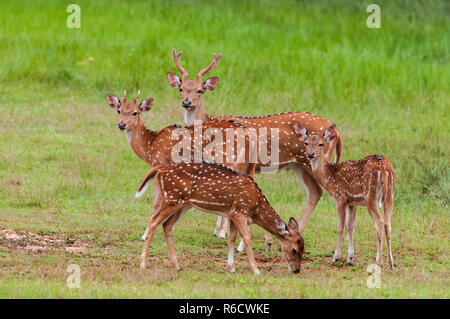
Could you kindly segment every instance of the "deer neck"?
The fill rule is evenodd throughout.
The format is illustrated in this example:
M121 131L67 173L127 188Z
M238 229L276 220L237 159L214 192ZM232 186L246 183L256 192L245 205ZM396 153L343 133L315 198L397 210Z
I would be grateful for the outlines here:
M328 184L333 176L334 174L334 164L332 164L328 163L324 157L320 157L322 158L315 159L310 162L312 170L312 172L314 177L317 181L323 188L328 189Z
M134 152L143 160L148 163L151 163L153 156L152 152L150 150L153 143L154 143L157 132L147 129L140 118L138 120L138 125L134 129L130 130L124 130L128 141Z
M206 113L203 106L203 102L202 102L193 110L184 110L184 122L186 126L190 126L194 125L194 121L200 121L203 123L211 121L211 117L207 114Z
M254 216L252 216L252 221L273 235L280 240L285 240L285 235L280 234L275 222L277 218L281 220L279 216L270 205L266 200L262 208L258 208L261 210Z

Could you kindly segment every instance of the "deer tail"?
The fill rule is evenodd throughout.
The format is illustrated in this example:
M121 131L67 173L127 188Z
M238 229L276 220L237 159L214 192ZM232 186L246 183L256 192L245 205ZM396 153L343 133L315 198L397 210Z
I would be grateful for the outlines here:
M154 167L148 172L140 186L137 193L136 192L135 198L138 198L142 196L147 190L150 185L150 183L152 180L156 175L157 174L160 167L159 166L155 166L157 167Z

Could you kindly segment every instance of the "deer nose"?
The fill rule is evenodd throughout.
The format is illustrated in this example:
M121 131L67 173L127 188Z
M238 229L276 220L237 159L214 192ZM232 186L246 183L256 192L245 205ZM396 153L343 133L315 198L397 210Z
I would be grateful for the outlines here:
M126 123L122 122L119 122L118 124L118 128L121 129L125 129L126 127Z
M300 268L297 269L292 272L295 273L297 273L295 274L300 273Z
M308 158L313 159L315 157L315 153L311 152L308 152L307 154Z
M190 100L186 98L186 99L182 101L182 106L185 107L189 107L191 106L191 102Z

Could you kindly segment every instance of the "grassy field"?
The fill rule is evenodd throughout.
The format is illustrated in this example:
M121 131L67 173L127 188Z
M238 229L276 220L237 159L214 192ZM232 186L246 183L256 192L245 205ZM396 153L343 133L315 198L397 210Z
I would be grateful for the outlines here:
M0 231L0 298L435 298L449 298L449 141L450 7L447 1L377 1L381 8L381 29L368 29L366 6L374 1L156 1L81 1L81 29L66 28L66 7L70 1L1 1L0 46ZM184 121L178 94L166 81L166 72L175 70L170 56L172 47L183 51L183 64L192 75L209 63L213 52L223 52L223 59L212 73L220 78L218 89L204 95L205 110L211 114L261 115L286 111L309 111L336 122L344 137L343 160L358 159L370 154L383 153L394 165L398 176L392 224L395 269L382 268L380 289L367 289L367 266L375 261L376 245L374 226L366 210L359 207L355 229L356 264L331 263L337 235L337 216L333 203L325 193L303 233L307 249L302 271L298 276L288 272L277 243L272 252L264 252L263 230L253 226L254 245L262 275L256 278L250 272L245 254L237 256L237 274L226 273L226 242L211 236L216 217L192 210L175 229L175 244L182 271L175 273L169 266L163 231L159 229L152 243L147 270L139 270L138 263L142 244L138 239L145 229L151 210L151 191L141 200L134 200L134 194L148 168L132 151L122 133L117 130L117 116L106 103L105 93L121 94L125 87L132 96L140 89L143 97L154 97L154 107L143 119L148 128L157 129ZM299 218L306 203L306 193L291 171L274 175L258 175L257 181L274 208L286 222L290 215ZM68 264L78 264L81 269L81 289L67 289ZM66 247L79 247L80 252L68 252Z

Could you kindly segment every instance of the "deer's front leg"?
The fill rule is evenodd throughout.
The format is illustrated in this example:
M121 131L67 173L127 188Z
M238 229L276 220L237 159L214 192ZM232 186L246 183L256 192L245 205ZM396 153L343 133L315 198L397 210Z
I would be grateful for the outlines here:
M337 204L338 218L338 234L336 248L333 257L333 261L338 261L340 258L341 252L342 238L344 229L345 219L345 205L340 203Z
M230 219L229 224L229 228L228 247L228 260L227 262L229 269L230 272L233 273L235 272L234 263L234 251L236 236L237 232L235 224Z
M302 185L305 189L307 193L307 204L300 218L298 223L299 227L299 232L302 233L306 224L310 217L313 211L321 197L323 192L322 189L313 176L309 174L306 170L301 167L295 167L294 171Z
M255 260L254 254L251 243L251 237L248 224L247 223L247 216L244 214L238 213L232 215L231 219L235 224L238 231L241 237L244 242L246 248L251 270L255 275L259 275L260 273Z

